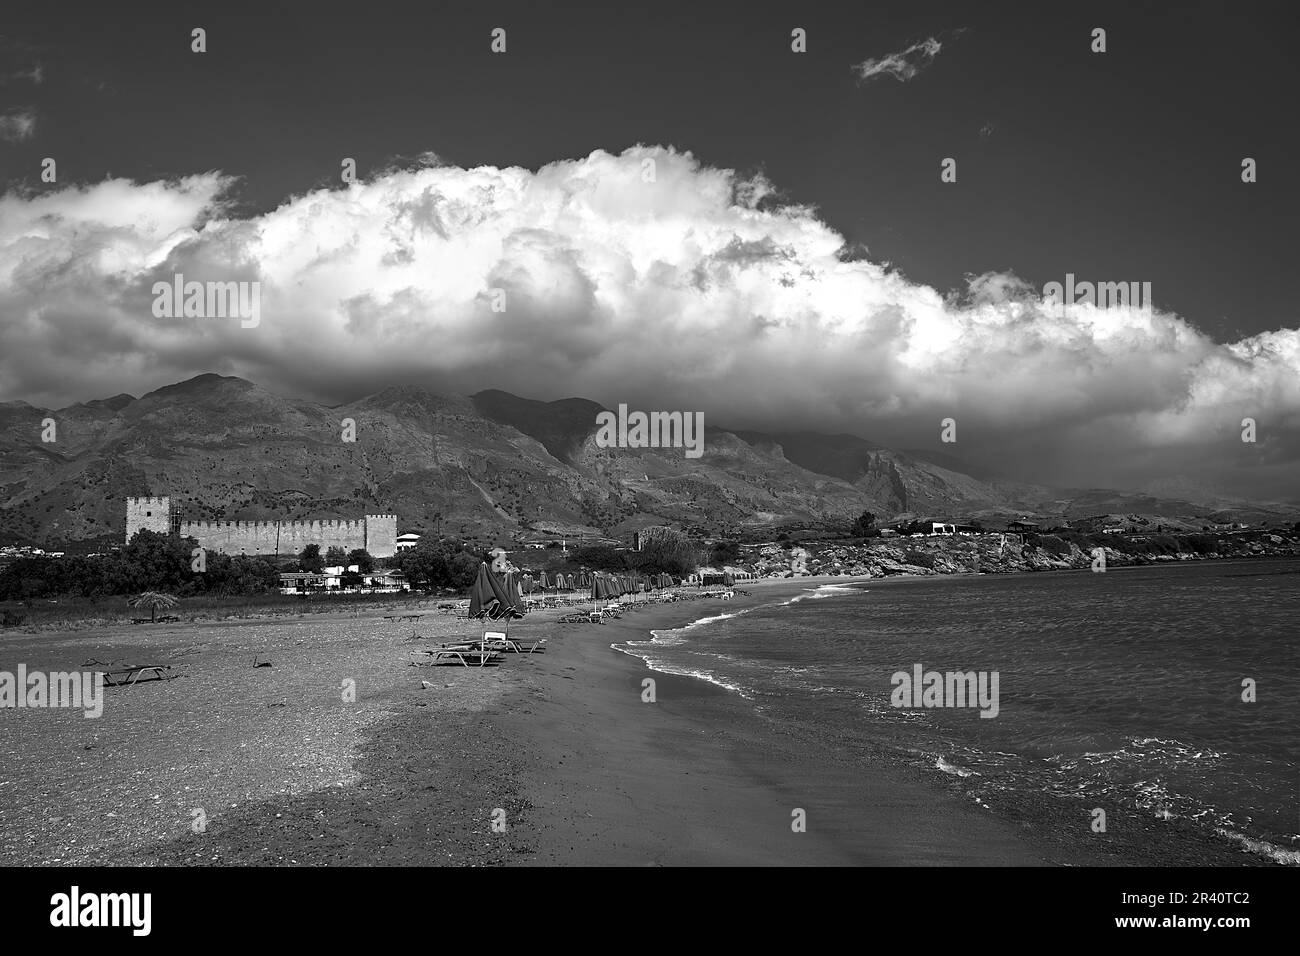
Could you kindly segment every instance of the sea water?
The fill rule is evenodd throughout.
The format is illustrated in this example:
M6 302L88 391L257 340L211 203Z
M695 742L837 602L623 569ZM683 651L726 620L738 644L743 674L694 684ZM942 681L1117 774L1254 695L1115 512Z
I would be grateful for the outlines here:
M784 732L829 741L847 759L885 752L917 764L996 812L1051 809L1086 829L1096 808L1182 820L1250 852L1285 864L1300 860L1300 563L1271 560L1191 563L1087 572L952 576L868 581L852 585L810 586L803 594L736 612L720 607L693 624L618 647L658 670L706 679L751 701L757 719L777 722ZM892 706L893 676L921 665L925 671L997 673L1000 703L995 719L982 719L977 708Z

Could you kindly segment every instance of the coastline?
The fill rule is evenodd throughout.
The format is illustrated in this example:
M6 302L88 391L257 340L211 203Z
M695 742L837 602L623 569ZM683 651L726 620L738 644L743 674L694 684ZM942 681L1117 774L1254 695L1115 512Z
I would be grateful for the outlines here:
M606 624L559 624L557 611L535 611L511 627L512 637L549 640L545 654L511 655L498 668L408 667L413 652L434 642L480 634L481 624L426 611L414 640L410 624L383 621L383 608L335 615L37 635L0 643L4 657L50 668L74 666L89 658L146 657L175 663L185 679L116 690L103 720L86 721L73 712L8 712L1 755L12 750L0 786L0 858L10 863L132 865L1268 865L1264 861L1186 826L1129 815L1126 827L1144 838L1081 839L1079 829L1039 815L998 813L970 800L956 783L885 751L863 753L814 743L760 716L753 701L700 678L654 672L640 659L611 647L717 615L787 600L816 587L870 580L827 576L748 583L751 595L644 606ZM356 704L339 700L340 679L357 680ZM207 832L190 832L193 807L207 808ZM644 679L655 680L656 701L642 702ZM254 654L274 661L274 669L249 669ZM796 808L806 813L806 833L791 828ZM505 810L506 831L491 826L496 810Z
M609 645L645 640L651 631L679 628L707 617L783 601L820 585L868 583L864 578L816 577L758 582L751 595L722 604L709 600L646 608L609 623L561 630L544 662L488 719L499 734L519 744L518 784L533 805L520 826L534 852L510 861L538 865L688 865L1267 866L1273 863L1192 826L1119 810L1126 826L1096 841L1081 835L1087 828L1028 813L1012 818L970 801L954 783L885 752L846 754L818 747L761 719L752 701L703 678L656 672L642 660ZM795 808L806 810L807 831L796 834L790 828ZM656 703L642 702L643 680L655 679Z
M745 698L698 678L652 672L640 660L609 645L644 638L649 630L679 627L706 616L786 599L815 585L856 581L851 578L802 578L795 582L765 582L722 606L710 600L646 608L611 623L574 629L553 647L528 694L503 701L503 712L488 718L501 734L519 742L523 756L520 785L533 805L523 824L537 852L526 860L534 864L627 865L1039 865L1041 855L1011 827L917 779L909 769L876 763L865 773L851 761L800 752L799 742L767 733ZM655 680L656 703L641 701L644 678ZM806 811L806 833L792 831L794 810Z

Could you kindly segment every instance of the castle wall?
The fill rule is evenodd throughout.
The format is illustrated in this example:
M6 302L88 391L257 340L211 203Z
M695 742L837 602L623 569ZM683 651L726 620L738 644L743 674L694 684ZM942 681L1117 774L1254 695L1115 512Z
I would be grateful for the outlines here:
M358 520L274 521L179 521L178 530L181 537L193 537L205 550L234 554L295 556L310 544L318 544L323 554L331 547L340 547L347 551L365 548L373 557L391 557L396 553L397 515L366 515ZM170 498L164 497L128 498L126 504L126 539L128 543L136 532L145 528L165 535L171 531Z
M336 545L348 551L366 547L366 524L364 520L322 520L318 521L181 521L180 536L194 537L204 549L233 554L264 555L295 555L311 544L319 545L322 553Z

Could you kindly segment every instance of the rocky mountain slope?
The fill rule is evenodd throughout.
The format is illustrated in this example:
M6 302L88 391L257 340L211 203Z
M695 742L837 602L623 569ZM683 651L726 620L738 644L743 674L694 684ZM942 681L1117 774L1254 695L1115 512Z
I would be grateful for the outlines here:
M121 540L127 496L169 494L175 511L195 519L355 518L365 513L397 512L400 530L496 539L547 533L624 537L636 527L668 523L711 534L837 525L869 509L882 518L929 516L961 519L1139 510L1189 515L1189 526L1204 518L1205 509L1184 502L1107 492L1066 493L962 472L956 460L890 450L852 436L706 429L704 457L689 460L680 449L610 449L597 447L595 418L602 406L580 398L543 403L492 390L469 397L445 397L415 386L393 387L337 408L287 397L241 379L207 374L137 397L122 395L51 411L19 402L0 403L0 541L51 545L90 540ZM54 422L54 442L42 441L44 422ZM343 440L348 419L355 423L355 442Z

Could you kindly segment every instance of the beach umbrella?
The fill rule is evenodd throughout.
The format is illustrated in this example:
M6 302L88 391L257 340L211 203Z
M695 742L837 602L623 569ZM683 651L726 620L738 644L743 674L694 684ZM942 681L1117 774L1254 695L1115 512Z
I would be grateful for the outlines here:
M491 611L494 604L503 607L509 607L510 603L503 585L491 571L486 563L481 563L477 578L471 588L469 616L475 618Z
M540 574L538 583L542 590L548 589L552 586L545 571L541 571Z
M735 582L734 577L731 572L725 572L722 576L722 583L726 586L733 586Z
M518 616L522 616L526 610L526 605L520 593L517 572L507 572L504 584L506 596L505 606L511 610Z

